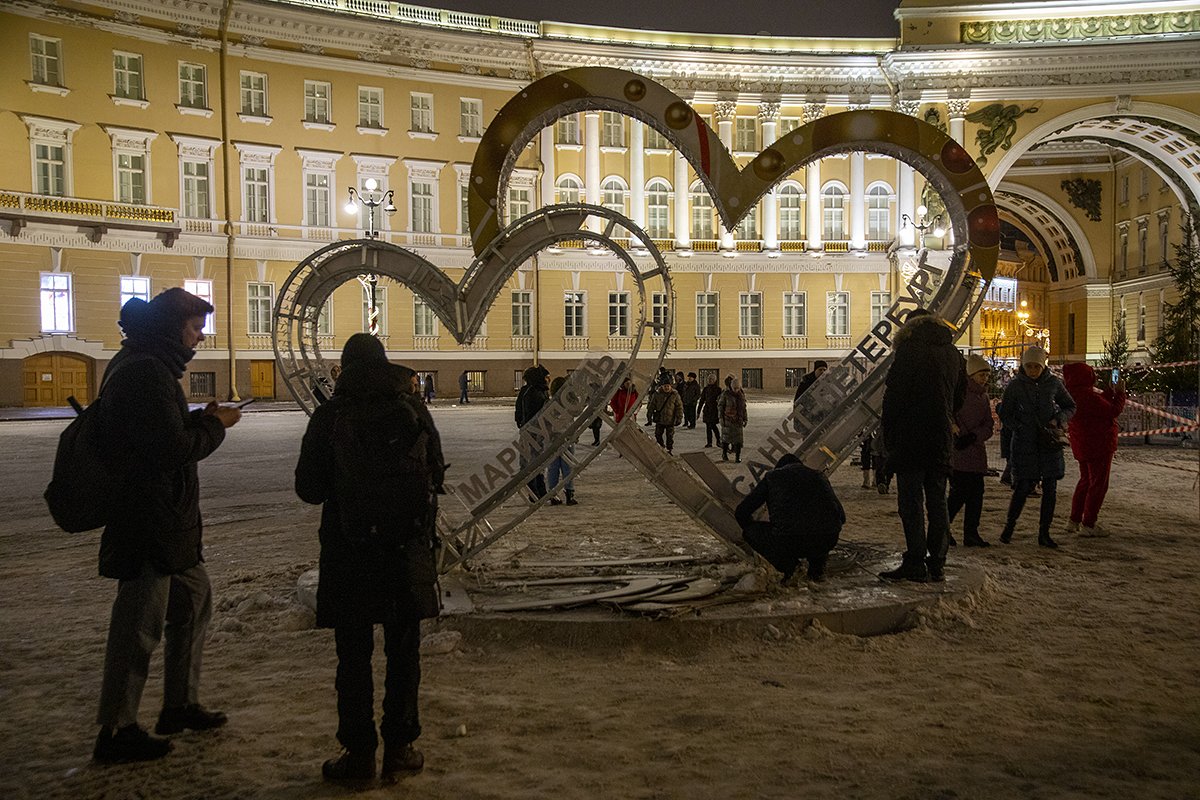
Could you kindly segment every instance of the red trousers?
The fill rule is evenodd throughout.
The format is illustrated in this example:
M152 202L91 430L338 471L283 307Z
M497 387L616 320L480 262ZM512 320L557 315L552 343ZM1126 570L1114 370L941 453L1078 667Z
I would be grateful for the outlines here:
M1109 454L1105 459L1078 462L1080 477L1073 495L1070 519L1090 528L1095 526L1100 509L1108 490L1110 473L1113 455Z

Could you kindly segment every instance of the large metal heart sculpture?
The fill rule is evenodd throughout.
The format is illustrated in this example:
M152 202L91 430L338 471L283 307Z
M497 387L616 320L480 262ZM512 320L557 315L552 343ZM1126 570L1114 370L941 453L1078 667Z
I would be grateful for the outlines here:
M713 130L677 95L654 81L623 70L592 67L563 71L530 84L500 110L481 140L470 175L468 211L476 259L457 286L417 253L369 240L339 242L315 253L294 271L277 302L276 350L289 390L309 412L316 403L313 389L328 377L320 352L317 322L324 301L337 285L369 271L391 276L422 296L460 343L468 343L482 323L487 308L519 265L540 249L568 239L594 241L618 255L638 283L641 318L638 340L627 362L597 357L573 374L569 396L590 396L590 402L566 408L554 403L531 425L543 435L522 436L457 487L470 513L467 521L449 526L450 539L462 545L444 567L482 550L529 515L542 502L508 503L528 479L553 458L567 453L574 436L597 414L625 375L651 376L665 354L674 314L659 328L646 321L645 282L660 281L671 298L669 271L647 235L622 215L593 206L548 206L501 230L505 182L524 146L561 116L586 110L610 110L636 118L662 133L695 168L726 227L732 230L766 192L798 168L829 155L862 150L892 156L921 172L945 200L955 246L945 269L930 267L923 254L904 294L860 342L801 398L801 403L776 426L731 485L704 457L688 459L705 486L662 451L626 417L618 427L610 416L607 438L675 502L740 553L747 553L729 507L786 452L795 452L812 467L832 471L864 432L876 425L894 331L913 307L926 307L963 329L978 308L994 271L999 247L999 221L988 185L971 156L957 142L924 121L887 111L851 111L815 120L783 136L739 170ZM659 352L639 363L638 356L647 326L660 338ZM646 270L615 239L634 242L653 264ZM518 507L498 525L489 516L506 505ZM602 447L572 467L580 470Z

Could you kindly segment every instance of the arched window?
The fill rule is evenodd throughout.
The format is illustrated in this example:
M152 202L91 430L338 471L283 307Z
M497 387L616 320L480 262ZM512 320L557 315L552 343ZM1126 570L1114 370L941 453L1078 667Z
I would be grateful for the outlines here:
M556 186L556 203L577 203L581 202L581 194L582 188L580 182L574 176L563 176L558 179Z
M799 186L793 183L782 185L778 192L779 226L779 238L783 241L794 241L802 239L802 195Z
M610 178L602 184L602 206L618 212L622 214L626 214L626 205L625 201L626 189L622 182L615 178Z
M845 213L844 209L846 194L845 190L838 186L832 184L825 187L822 194L823 198L823 238L827 241L837 241L845 239Z
M666 181L658 179L651 182L646 191L647 205L646 230L651 238L664 239L670 237L669 226L669 199L671 192L671 187Z
M707 189L698 181L690 187L692 239L713 240L713 204Z
M867 194L868 206L868 224L867 239L875 241L883 241L891 238L890 209L890 192L886 186L877 185L870 188Z

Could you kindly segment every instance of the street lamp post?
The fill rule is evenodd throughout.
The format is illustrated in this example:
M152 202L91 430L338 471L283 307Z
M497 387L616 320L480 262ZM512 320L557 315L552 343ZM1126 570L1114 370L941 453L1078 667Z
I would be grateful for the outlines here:
M1021 329L1022 345L1022 353L1025 349L1026 335L1029 329L1028 321L1030 317L1030 313L1027 309L1027 300L1020 300L1020 308L1017 312L1018 323Z
M928 209L925 205L921 205L916 208L917 219L912 219L906 214L901 215L902 228L913 227L918 233L922 243L927 232L938 238L944 237L946 233L943 224L941 214L937 215L931 220L927 219Z
M382 206L383 210L390 218L397 210L394 204L394 191L390 190L384 192L379 190L378 181L369 177L364 183L362 192L357 191L354 187L349 187L349 195L345 210L349 214L357 214L361 204L368 209L365 237L369 239L378 239L379 233L375 224L376 219L375 215L376 209ZM369 304L368 313L368 329L371 335L378 337L380 332L379 313L377 302L377 292L378 276L373 272L358 276L360 282L367 291Z

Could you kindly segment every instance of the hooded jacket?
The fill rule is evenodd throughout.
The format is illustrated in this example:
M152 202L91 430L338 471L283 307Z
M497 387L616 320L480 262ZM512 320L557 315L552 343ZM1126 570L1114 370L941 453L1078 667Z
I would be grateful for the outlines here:
M1096 378L1093 368L1085 363L1069 363L1063 367L1063 380L1066 388L1077 406L1068 426L1068 434L1073 454L1078 462L1109 459L1117 449L1119 428L1117 420L1126 403L1125 391L1116 392L1112 387L1095 388Z
M889 469L894 472L910 472L932 470L948 473L951 467L952 440L951 421L963 402L966 390L965 361L953 344L954 332L949 324L934 315L922 315L906 321L895 336L893 362L886 377L881 420Z
M680 425L683 420L683 404L679 394L672 384L666 383L655 389L648 401L648 414L660 425L672 427Z
M517 395L514 412L515 422L520 429L531 419L538 414L549 399L549 392L547 380L549 373L543 366L533 366L526 369L523 374L524 384Z
M1062 479L1065 468L1063 448L1049 445L1041 431L1053 423L1065 428L1075 409L1075 403L1061 381L1046 368L1035 381L1022 368L1005 389L1000 407L1000 418L1006 431L1010 431L1009 462L1014 480Z

